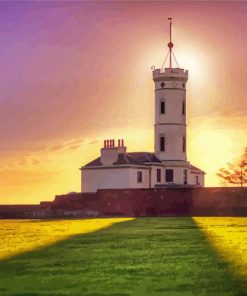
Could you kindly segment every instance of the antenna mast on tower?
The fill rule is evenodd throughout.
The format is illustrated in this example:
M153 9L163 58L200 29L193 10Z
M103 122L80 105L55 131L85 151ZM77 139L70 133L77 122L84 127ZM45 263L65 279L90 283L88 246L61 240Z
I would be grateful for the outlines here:
M169 17L168 19L170 22L170 40L168 44L169 52L169 67L172 68L172 49L174 45L173 44L171 40L172 40L172 18Z
M172 68L172 57L174 58L175 64L176 62L178 69L179 67L179 66L175 56L172 50L172 49L174 46L173 42L172 41L172 19L170 16L168 19L170 23L170 30L169 34L170 38L168 45L169 50L164 62L162 66L162 70L164 68L166 61L169 55L169 68Z

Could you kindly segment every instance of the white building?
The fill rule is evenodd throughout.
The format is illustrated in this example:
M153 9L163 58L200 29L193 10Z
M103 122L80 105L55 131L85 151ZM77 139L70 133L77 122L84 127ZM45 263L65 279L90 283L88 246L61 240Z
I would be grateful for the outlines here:
M171 41L171 20L170 23L170 42L168 43L169 51L169 67L160 69L153 69L153 80L155 84L155 113L154 136L154 152L134 152L128 153L123 141L118 139L118 145L115 146L114 140L104 140L104 146L101 150L101 156L81 168L81 176L82 192L94 192L98 189L154 188L163 187L203 187L205 172L188 163L186 149L186 83L188 79L188 70L172 67L173 44Z

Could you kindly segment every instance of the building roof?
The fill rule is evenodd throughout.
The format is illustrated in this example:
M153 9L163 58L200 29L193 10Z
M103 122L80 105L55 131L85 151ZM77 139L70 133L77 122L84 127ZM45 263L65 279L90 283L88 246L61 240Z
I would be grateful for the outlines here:
M205 172L200 169L190 164L189 167L190 170L203 172L203 173Z
M154 154L155 153L147 152L133 152L131 153L120 153L119 152L117 161L112 164L115 165L146 165L155 163L159 164L163 164L162 163ZM103 166L101 162L100 157L98 157L98 158L90 162L84 166L85 168L99 166Z
M114 166L129 165L136 165L147 166L153 164L158 164L156 165L162 164L162 161L161 161L156 157L154 153L148 152L132 152L130 153L120 153L119 152L117 161L113 163ZM84 168L96 167L100 167L104 165L101 163L101 159L102 158L98 157L84 166ZM205 172L198 168L190 164L188 168L189 170L196 171L201 173L205 173Z
M133 153L128 153L129 155L138 161L144 163L160 163L161 165L162 161L161 161L156 157L154 153L148 152L131 152Z

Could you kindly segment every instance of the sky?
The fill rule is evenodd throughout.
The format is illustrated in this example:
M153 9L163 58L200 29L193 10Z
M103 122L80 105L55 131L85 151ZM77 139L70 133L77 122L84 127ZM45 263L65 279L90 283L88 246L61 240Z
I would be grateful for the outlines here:
M180 67L189 70L189 80L187 84L187 106L188 160L194 165L206 171L206 186L221 186L220 180L216 176L218 169L239 157L247 143L247 63L247 2L174 2L143 1L127 2L104 2L0 2L0 202L5 204L20 203L38 203L42 200L53 200L55 195L80 190L80 167L98 156L104 139L124 138L129 152L134 151L153 151L154 97L154 86L151 67L161 68L166 55L169 36L169 28L167 17L173 17L173 33L174 51Z

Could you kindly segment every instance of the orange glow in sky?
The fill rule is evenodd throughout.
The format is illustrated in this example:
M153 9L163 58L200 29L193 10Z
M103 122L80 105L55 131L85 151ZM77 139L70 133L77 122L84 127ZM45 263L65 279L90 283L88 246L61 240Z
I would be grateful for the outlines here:
M154 95L151 66L161 67L166 55L169 37L167 17L172 16L174 20L173 32L174 52L181 68L189 69L189 80L187 84L188 161L206 171L206 186L217 186L221 185L216 175L217 170L242 154L247 142L247 82L247 33L247 2L140 2L101 2L40 2L0 3L0 39L0 77L0 161L0 203L37 203L42 200L52 200L56 194L80 190L80 167L99 155L104 138L124 138L129 151L153 151Z

